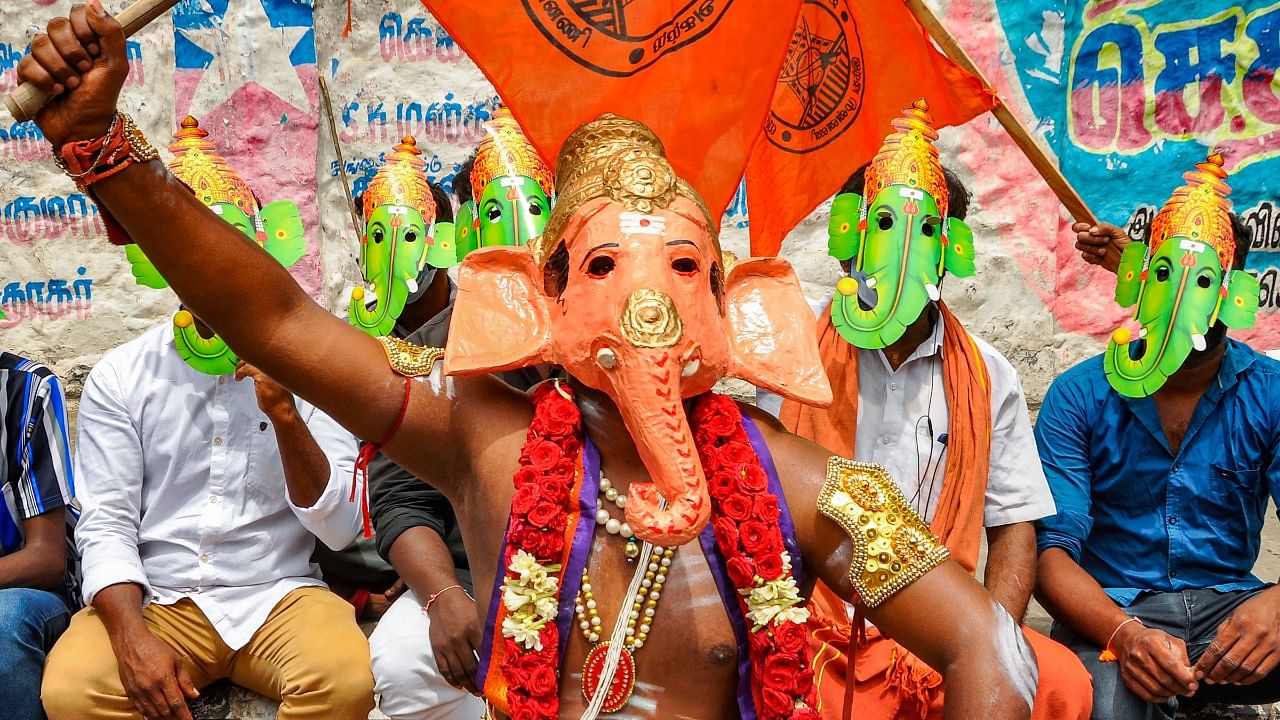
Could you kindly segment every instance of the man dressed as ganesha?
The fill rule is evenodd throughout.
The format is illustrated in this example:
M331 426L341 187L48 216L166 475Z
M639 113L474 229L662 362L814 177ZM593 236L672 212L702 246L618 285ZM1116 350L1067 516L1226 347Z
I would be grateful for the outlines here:
M136 128L114 109L128 69L121 27L95 2L52 27L49 40L21 63L20 76L48 91L72 87L37 118L63 165L145 252L194 314L213 326L238 353L446 494L456 511L468 551L485 628L479 681L495 711L516 718L595 717L604 712L631 718L817 718L814 682L807 653L805 595L818 578L946 677L948 718L1028 718L1037 676L1034 660L1013 618L955 563L878 467L853 463L782 430L767 416L710 391L718 379L733 375L797 400L821 404L832 399L816 348L814 320L789 265L780 259L725 260L712 218L696 190L674 174L658 138L642 124L609 114L586 123L569 137L558 156L556 201L543 232L526 247L492 247L471 252L461 267L447 353L369 336L316 306L271 256L236 234L170 176ZM559 364L570 378L522 393L493 378L490 373L540 363Z

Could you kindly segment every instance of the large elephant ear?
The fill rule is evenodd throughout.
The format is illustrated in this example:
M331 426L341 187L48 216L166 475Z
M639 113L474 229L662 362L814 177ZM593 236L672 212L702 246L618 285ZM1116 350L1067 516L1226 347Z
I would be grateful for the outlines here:
M264 243L264 249L286 268L291 267L306 254L306 244L303 224L298 207L291 201L276 201L262 208L260 215L264 225L266 236Z
M842 261L848 260L856 256L861 239L861 231L859 227L859 217L863 200L862 196L854 193L841 193L834 198L828 227L829 241L829 254L836 259Z
M451 222L436 222L433 228L430 244L424 261L429 265L436 268L448 268L458 265L460 261L456 239L456 225Z
M947 218L947 242L944 248L944 267L946 271L958 277L972 277L976 272L976 265L972 230L965 222L956 218Z
M542 273L527 248L520 246L495 246L474 251L461 263L457 285L457 297L452 315L446 348L445 371L450 374L483 374L528 366L551 361L551 300L541 291Z
M1146 244L1133 242L1127 245L1123 251L1117 273L1117 282L1115 300L1123 307L1130 307L1138 301L1141 288L1141 276L1142 268L1146 260L1148 249Z
M135 244L125 245L126 256L130 263L132 273L137 283L144 286L159 289L167 288L168 284L148 258L140 247Z
M779 258L758 258L738 262L731 269L725 282L725 301L727 329L731 356L730 374L765 389L806 404L826 406L832 402L832 390L818 350L816 317L801 291L800 284L790 264Z
M1257 277L1241 270L1232 270L1229 275L1228 296L1223 299L1218 319L1228 327L1234 329L1247 329L1253 327L1260 304L1260 283Z

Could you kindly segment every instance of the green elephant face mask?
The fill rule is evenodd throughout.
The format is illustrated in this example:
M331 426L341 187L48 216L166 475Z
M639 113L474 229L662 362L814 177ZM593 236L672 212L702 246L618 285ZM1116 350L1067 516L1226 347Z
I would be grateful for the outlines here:
M941 218L935 198L919 188L896 184L883 188L867 207L859 194L841 194L834 200L829 228L829 252L839 260L853 260L851 274L838 283L831 310L833 324L844 339L862 349L882 349L897 341L931 301L939 300L939 283L945 270L962 277L974 274L972 234L961 220Z
M460 261L473 251L479 247L479 239L478 232L475 226L475 203L472 199L461 204L455 218L455 243L457 256Z
M1217 321L1236 329L1252 327L1259 305L1259 284L1256 278L1242 271L1234 271L1224 274L1219 255L1212 246L1183 236L1175 236L1165 240L1153 254L1145 243L1132 243L1125 248L1117 275L1116 300L1124 307L1136 306L1133 318L1140 328L1136 339L1126 327L1114 332L1104 357L1104 370L1109 382L1116 391L1127 397L1144 397L1153 394L1181 367L1192 352L1206 349L1206 334Z
M533 179L523 176L498 176L485 186L476 209L479 219L479 246L521 246L542 233L550 214L550 202L544 191Z
M298 209L293 202L281 201L262 208L257 218L251 218L232 203L212 203L209 208L248 237L262 244L265 250L285 267L290 267L305 255L306 247L302 222ZM189 311L180 308L172 319L176 350L188 365L199 372L210 375L224 375L234 373L239 359L220 336L204 337L197 331L193 317ZM160 289L167 288L168 284L137 245L127 245L125 249L135 279L140 285Z
M376 207L368 218L359 260L363 277L373 288L377 301L371 309L366 305L363 291L359 288L353 293L349 309L349 319L353 325L376 337L387 335L391 332L409 297L417 292L417 279L426 262L428 247L428 227L426 221L418 210L404 205L393 204Z

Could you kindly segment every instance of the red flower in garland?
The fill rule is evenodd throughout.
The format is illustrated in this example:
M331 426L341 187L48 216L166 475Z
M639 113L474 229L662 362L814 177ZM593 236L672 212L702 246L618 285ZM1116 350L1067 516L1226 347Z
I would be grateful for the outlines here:
M724 396L708 395L699 399L692 415L699 452L708 477L713 506L713 533L731 581L739 591L742 611L749 610L745 597L757 586L757 577L765 582L781 580L788 570L784 562L778 499L769 491L768 477L748 439L736 402ZM747 641L752 668L753 692L761 720L817 720L815 693L805 626L790 620L766 623L764 627L752 628Z

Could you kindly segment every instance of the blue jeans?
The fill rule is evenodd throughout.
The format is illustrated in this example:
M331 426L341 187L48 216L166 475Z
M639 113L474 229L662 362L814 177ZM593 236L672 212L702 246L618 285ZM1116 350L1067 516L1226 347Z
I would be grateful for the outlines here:
M46 656L56 640L68 626L70 614L67 604L60 595L42 590L22 588L0 589L0 706L3 717L13 720L44 720L45 716L40 699L42 675Z
M1215 637L1219 626L1242 604L1266 588L1249 590L1225 592L1203 589L1144 594L1126 609L1129 614L1139 618L1147 626L1161 630L1185 641L1190 661L1195 664ZM1056 622L1050 637L1070 647L1076 653L1092 676L1094 689L1093 720L1172 720L1178 708L1178 697L1158 706L1145 703L1124 685L1117 663L1103 663L1098 658L1100 648ZM1256 683L1248 686L1228 685L1201 685L1196 698L1214 703L1250 705L1280 701L1280 668Z

